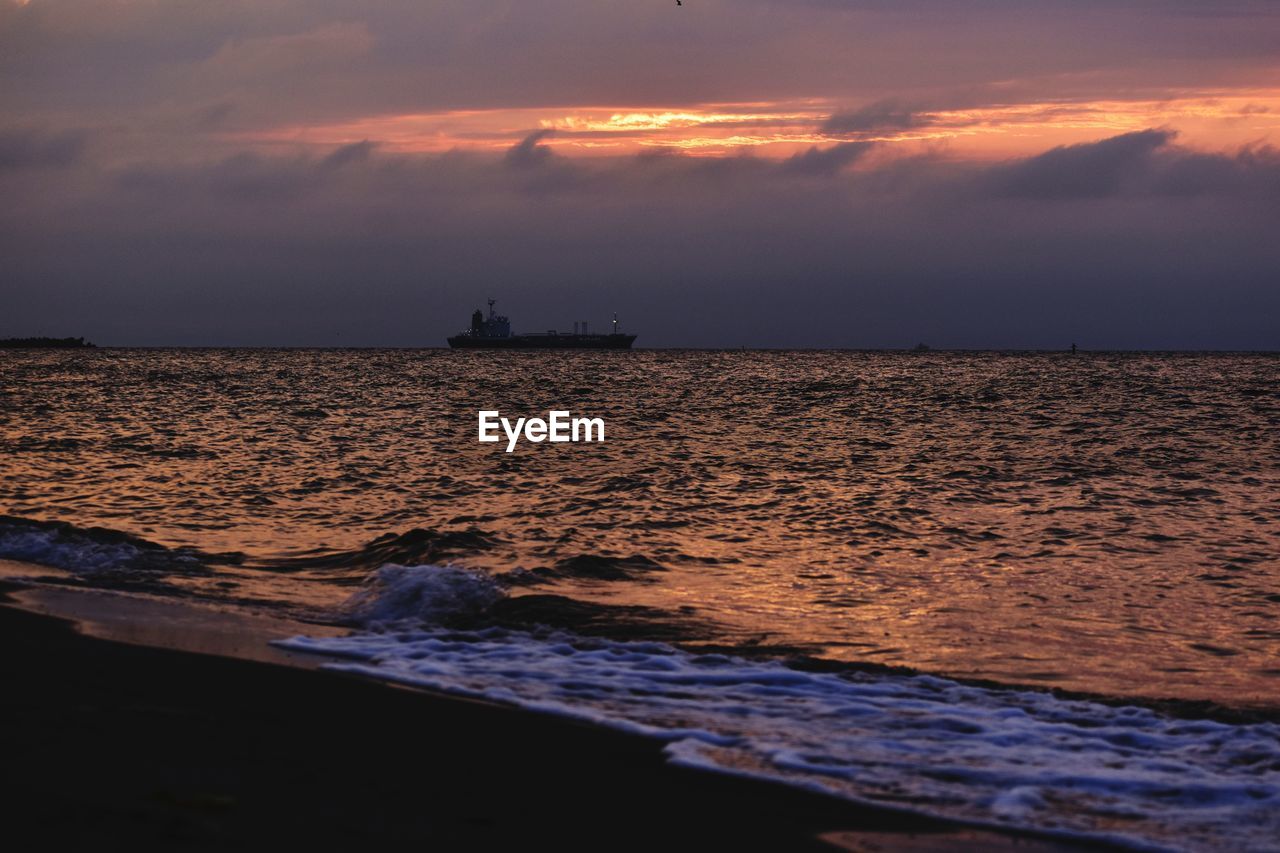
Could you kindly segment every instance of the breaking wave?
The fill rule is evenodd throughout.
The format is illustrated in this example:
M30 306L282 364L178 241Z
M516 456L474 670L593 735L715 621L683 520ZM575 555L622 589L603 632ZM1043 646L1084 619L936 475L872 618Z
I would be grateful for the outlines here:
M505 595L497 581L487 574L449 566L387 564L373 573L362 588L349 598L340 611L347 620L368 627L384 627L409 622L448 624L474 619L482 615Z
M1149 709L1059 698L1042 692L983 688L936 677L802 671L778 661L754 661L729 655L698 655L656 642L632 642L498 628L462 631L423 625L416 629L333 638L298 637L279 643L286 648L348 658L330 667L383 680L506 703L659 738L674 763L778 781L867 803L981 824L1040 831L1157 849L1272 849L1280 831L1280 726L1179 719ZM489 600L494 591L469 573L435 567L388 567L383 596L369 608L374 616L416 613L430 617Z
M119 577L142 575L187 574L207 572L209 564L236 562L240 555L212 555L188 548L172 549L129 534L102 528L82 528L63 522L45 522L0 515L0 558L35 563L82 575Z

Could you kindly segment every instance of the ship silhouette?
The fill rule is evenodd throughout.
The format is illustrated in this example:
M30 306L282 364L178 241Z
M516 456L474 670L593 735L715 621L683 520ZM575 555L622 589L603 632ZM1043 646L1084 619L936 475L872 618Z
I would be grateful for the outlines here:
M611 332L606 334L589 333L586 322L575 322L573 333L550 330L545 332L516 334L512 332L508 317L496 314L494 307L496 300L492 298L488 299L489 312L487 318L479 308L472 315L470 328L447 339L451 348L508 349L630 349L637 336L633 334L625 334L620 331L617 317L614 313Z

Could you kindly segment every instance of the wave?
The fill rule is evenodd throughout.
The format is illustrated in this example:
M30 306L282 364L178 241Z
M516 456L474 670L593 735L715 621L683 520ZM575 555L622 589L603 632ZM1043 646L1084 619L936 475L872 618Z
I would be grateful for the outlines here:
M584 554L560 560L549 572L549 576L611 581L643 579L646 574L666 571L665 567L640 554L622 557L588 554Z
M359 548L346 551L327 551L280 559L250 560L242 553L208 553L192 547L167 547L128 533L101 527L81 527L65 522L35 520L11 516L0 516L0 559L21 560L84 575L99 575L112 572L147 571L154 574L203 572L216 565L244 565L256 569L285 572L331 572L337 580L341 570L354 570L357 581L380 566L428 564L493 547L499 540L489 533L473 528L455 531L419 529L381 535Z
M964 821L1158 849L1272 849L1280 831L1280 726L1270 723L1237 724L1170 717L1150 709L1060 698L1044 692L979 687L932 676L803 671L779 661L756 661L732 655L691 653L662 643L589 638L565 632L539 633L495 627L462 631L427 624L417 628L320 638L298 637L278 643L286 648L348 658L329 667L378 679L506 703L662 739L669 760L682 765L769 779L866 803ZM471 606L473 582L438 569L395 573L390 586L416 579L408 609L424 612L417 594L440 589L449 613L459 600Z
M346 620L368 627L383 627L408 622L443 624L476 619L506 595L499 584L491 575L449 566L387 564L375 571L366 582L365 587L349 598L340 611Z
M385 565L418 565L435 563L469 553L473 553L494 547L500 541L494 535L476 528L454 531L416 528L401 534L389 533L378 537L360 548L348 551L325 552L266 562L261 567L282 571L357 569L373 569Z
M99 527L83 528L63 522L47 522L0 515L0 558L29 562L103 579L114 579L171 574L208 574L212 565L240 562L240 554L208 554L192 548L169 548L130 534Z
M540 633L559 630L623 640L652 639L685 643L707 640L710 623L642 605L605 604L578 600L556 594L533 594L509 595L510 590L523 585L519 574L494 575L450 565L406 565L388 564L370 574L359 589L335 610L338 622L378 631L427 625L457 627L497 626Z

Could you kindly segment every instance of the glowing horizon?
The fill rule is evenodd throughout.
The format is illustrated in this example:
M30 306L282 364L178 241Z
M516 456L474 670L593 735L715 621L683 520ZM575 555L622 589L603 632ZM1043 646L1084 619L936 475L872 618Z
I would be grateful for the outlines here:
M784 102L712 103L681 106L603 106L457 110L368 116L332 123L294 124L228 134L235 142L265 145L339 146L368 141L392 153L501 152L536 131L546 131L540 143L567 155L627 154L664 149L702 156L732 156L747 150L765 157L786 157L806 148L858 141L942 147L953 157L982 159L1029 155L1056 146L1091 141L1148 128L1166 128L1177 132L1181 144L1210 150L1273 144L1280 129L1280 88L1175 93L1164 99L1051 100L958 108L909 110L909 123L847 131L830 126L842 108L826 98Z

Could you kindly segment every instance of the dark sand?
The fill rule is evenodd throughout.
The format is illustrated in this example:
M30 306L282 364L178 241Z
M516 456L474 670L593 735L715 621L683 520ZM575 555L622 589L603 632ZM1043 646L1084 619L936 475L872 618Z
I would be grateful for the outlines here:
M653 741L503 707L395 688L349 676L296 666L111 641L78 633L71 623L11 606L0 607L3 807L9 838L26 836L45 849L300 849L308 846L380 849L413 844L416 849L609 848L831 849L827 843L858 850L1057 850L1065 847L1027 838L960 830L945 823L876 810L779 786L668 766Z

